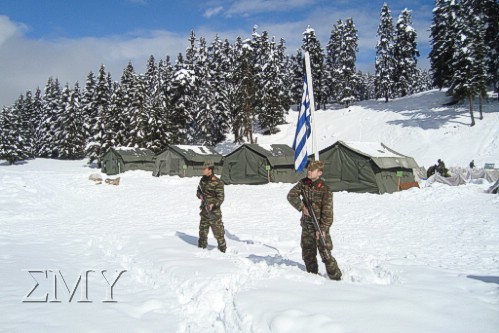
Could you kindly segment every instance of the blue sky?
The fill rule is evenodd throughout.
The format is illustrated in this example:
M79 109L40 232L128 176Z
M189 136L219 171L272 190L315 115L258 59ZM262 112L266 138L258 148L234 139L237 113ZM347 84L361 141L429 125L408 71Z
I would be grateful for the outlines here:
M104 64L115 80L119 80L124 67L131 60L137 72L143 72L148 57L153 54L157 60L168 55L174 60L179 52L184 52L190 32L194 30L198 37L203 36L210 42L216 34L233 42L237 36L250 37L253 26L257 25L259 31L268 31L271 36L285 39L288 53L294 53L301 45L302 33L309 25L314 28L323 48L327 44L333 25L340 19L352 17L359 33L358 69L373 72L374 51L379 14L384 1L358 0L191 0L162 1L158 0L0 0L0 106L12 104L19 94L37 87L43 88L49 76L57 77L64 85L67 81L72 86L76 80L82 87L89 71L97 72L100 64ZM433 0L396 0L388 2L395 23L401 11L406 8L412 11L413 25L418 34L418 44L421 54L419 60L421 67L428 67L428 31L432 18Z

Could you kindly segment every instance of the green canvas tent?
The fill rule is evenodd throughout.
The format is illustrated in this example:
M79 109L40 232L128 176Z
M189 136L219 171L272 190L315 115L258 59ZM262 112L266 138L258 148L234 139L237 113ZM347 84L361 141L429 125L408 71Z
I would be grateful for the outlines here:
M154 154L151 150L143 148L118 147L114 148L110 148L101 158L101 171L109 175L115 175L130 170L139 170L152 171L154 166L153 160Z
M244 144L231 153L225 156L223 160L223 166L221 179L227 184L265 184L271 182L276 182L293 183L304 177L305 173L296 173L294 169L294 151L290 146L283 144L259 145L261 144Z
M325 162L325 168L323 177L328 185L334 192L341 191L375 193L392 193L398 191L398 182L415 182L413 169L419 168L416 162L413 158L401 154L389 148L382 143L364 142L352 142L338 141L332 145L319 151L319 159Z
M221 172L222 155L215 151L213 147L189 145L169 145L167 148L154 157L154 169L152 174L157 177L164 175L177 175L183 177L192 177L201 176L202 172L202 167L205 161L209 160L213 161L215 166L214 171L215 174L220 174Z

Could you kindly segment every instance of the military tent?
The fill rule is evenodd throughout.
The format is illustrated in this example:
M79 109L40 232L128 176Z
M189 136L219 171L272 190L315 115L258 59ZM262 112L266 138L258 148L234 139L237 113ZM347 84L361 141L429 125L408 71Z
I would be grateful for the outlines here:
M499 192L499 178L487 191L486 189L486 193L493 194L498 194Z
M223 162L222 176L221 177L225 184L265 184L271 182L276 182L293 183L304 177L304 173L296 173L294 169L294 151L290 146L283 144L273 144L269 145L253 144L244 144L229 154L224 157Z
M110 148L101 158L101 171L109 175L113 175L132 170L139 170L152 171L154 166L153 160L154 154L151 150L143 148L118 147L114 148Z
M450 167L449 170L450 174L453 175L460 174L467 182L478 179L484 179L491 183L496 182L499 178L499 169L472 168Z
M215 151L213 147L189 145L169 145L167 148L154 157L154 165L153 176L170 175L177 175L183 177L187 177L200 176L204 161L212 160L215 166L214 172L219 175L221 171L222 155Z
M457 173L450 176L446 177L443 176L438 173L436 173L432 175L427 179L425 186L430 186L435 183L440 183L445 184L451 186L457 186L466 184L466 179L461 174Z
M382 194L385 193L392 193L397 191L399 182L415 182L413 169L419 168L415 160L411 157L406 156L394 151L381 143L365 142L352 142L338 141L332 145L319 151L319 159L325 162L325 168L323 176L326 182L334 192L340 191L376 193Z

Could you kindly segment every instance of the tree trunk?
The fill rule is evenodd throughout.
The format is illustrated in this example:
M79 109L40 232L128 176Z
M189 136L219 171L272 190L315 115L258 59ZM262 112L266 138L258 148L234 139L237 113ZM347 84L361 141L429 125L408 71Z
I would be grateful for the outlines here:
M254 144L255 143L253 137L253 132L252 128L249 128L248 131L247 136L251 144Z
M240 143L241 140L240 129L238 126L234 125L233 124L233 129L232 129L234 136L234 143Z
M478 119L483 120L483 94L480 94L479 99L479 112L480 118Z
M471 124L470 125L471 127L475 125L475 121L473 111L473 95L469 95L470 109Z

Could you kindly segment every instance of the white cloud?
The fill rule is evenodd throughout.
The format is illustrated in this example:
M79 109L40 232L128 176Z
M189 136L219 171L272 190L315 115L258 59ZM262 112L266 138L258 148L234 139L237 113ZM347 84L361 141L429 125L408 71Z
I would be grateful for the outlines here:
M179 52L185 52L188 35L182 35L161 31L156 31L145 33L136 33L127 35L96 38L44 40L32 40L25 37L20 27L14 24L10 24L11 30L1 28L10 26L0 16L0 37L3 42L0 45L0 101L0 107L13 104L20 94L30 90L34 92L38 86L43 91L48 78L51 76L58 79L63 86L68 81L72 86L76 80L80 82L80 88L84 86L87 75L91 71L97 73L101 64L105 65L107 71L111 73L114 80L119 80L126 65L131 61L137 73L143 73L148 57L153 54L157 61L169 55L173 64Z
M309 6L314 2L309 0L238 0L233 2L226 12L226 15L230 16L235 15L243 15L243 16L257 13L266 12L272 12L287 11L305 6Z
M147 5L148 1L149 0L129 0L127 1L134 4L143 5Z
M0 46L9 39L17 35L20 35L23 31L27 30L26 26L21 24L17 24L13 22L9 19L9 17L2 15L0 15Z
M209 18L216 15L222 11L224 7L222 6L218 6L216 7L207 9L204 14L204 17Z

